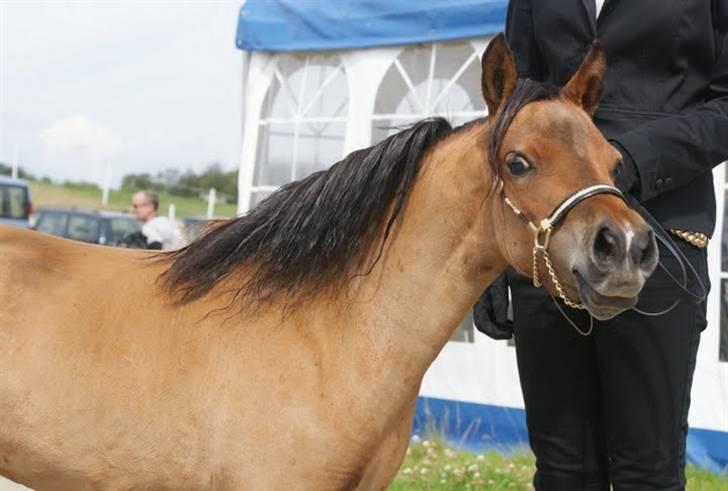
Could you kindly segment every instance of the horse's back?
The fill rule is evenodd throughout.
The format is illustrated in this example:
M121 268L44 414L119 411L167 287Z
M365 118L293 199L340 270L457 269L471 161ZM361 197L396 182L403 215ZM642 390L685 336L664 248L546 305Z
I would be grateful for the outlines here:
M4 226L0 227L0 295L4 295L20 288L39 287L38 292L29 292L35 295L42 295L47 288L54 286L45 283L48 279L61 278L72 280L76 277L81 277L91 272L95 276L100 278L114 271L123 271L133 264L144 265L143 257L148 256L144 251L97 246L55 237L37 232ZM85 283L89 278L83 278Z
M35 232L0 227L0 375L0 472L23 482L41 483L50 489L83 489L73 478L73 472L55 475L56 482L43 482L43 472L53 476L56 469L104 468L95 460L131 453L132 444L123 437L133 435L143 416L142 410L149 401L129 401L130 387L136 383L142 396L154 397L144 390L145 380L159 375L140 369L140 360L149 359L154 333L141 322L147 309L152 317L160 318L158 301L150 296L160 267L150 265L144 252L109 248L78 243ZM110 476L101 472L96 476L84 475L85 482L112 483ZM74 455L74 462L64 461L59 448ZM90 451L100 446L105 446L106 456ZM147 442L146 448L154 450L153 442ZM113 429L105 432L104 424ZM128 416L119 420L121 412ZM145 294L149 303L144 305Z
M93 311L102 309L105 303L113 299L116 303L137 285L152 285L155 268L150 268L144 251L125 250L86 244L63 239L32 231L0 226L0 306L0 342L11 330L40 328L51 331L55 326L93 322ZM4 348L0 344L0 353Z

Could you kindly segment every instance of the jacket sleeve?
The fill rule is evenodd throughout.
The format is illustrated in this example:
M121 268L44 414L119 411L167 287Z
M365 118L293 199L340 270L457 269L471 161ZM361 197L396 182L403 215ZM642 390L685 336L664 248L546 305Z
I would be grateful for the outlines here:
M717 55L710 84L705 102L684 112L647 123L625 133L612 138L622 152L627 165L633 164L636 171L637 188L635 193L641 201L646 201L668 191L684 186L697 176L711 171L713 167L728 159L728 31L728 0L721 0L715 10L717 17L713 23L720 28L715 30Z
M527 78L537 81L545 81L547 72L535 38L531 5L533 0L509 0L506 22L506 38L514 55L518 78Z

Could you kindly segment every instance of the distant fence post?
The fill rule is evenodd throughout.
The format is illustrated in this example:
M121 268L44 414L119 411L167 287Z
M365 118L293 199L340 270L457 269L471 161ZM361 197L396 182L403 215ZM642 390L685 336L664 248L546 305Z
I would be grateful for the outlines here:
M106 166L104 179L102 193L102 199L101 201L103 206L107 206L109 198L110 179L111 171L111 165L107 164Z
M174 203L170 203L169 205L168 212L168 218L173 221L175 220L176 212L176 208Z
M208 196L207 218L210 219L214 217L214 213L216 197L216 189L214 188L210 188Z
M19 152L19 148L17 144L15 144L14 147L14 152L12 164L11 177L14 179L18 179L19 160L20 158Z

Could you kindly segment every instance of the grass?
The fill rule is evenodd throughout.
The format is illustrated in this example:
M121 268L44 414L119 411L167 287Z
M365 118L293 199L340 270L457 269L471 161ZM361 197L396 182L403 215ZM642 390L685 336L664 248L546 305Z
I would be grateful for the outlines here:
M389 489L393 491L425 490L440 491L482 490L534 490L531 483L534 471L534 459L531 453L524 450L506 456L495 452L477 453L453 449L440 438L421 440L415 438L410 445L407 455L395 480ZM718 475L690 465L687 471L688 482L687 491L728 491L728 474Z
M109 202L107 206L101 206L101 191L94 186L80 185L59 185L35 181L30 183L32 198L35 207L51 206L56 207L76 207L91 210L129 211L133 190L112 190L109 195ZM176 217L195 216L205 216L207 212L207 201L201 198L172 196L162 191L159 195L160 203L160 212L166 215L170 203L175 203ZM236 213L236 206L232 204L223 204L217 203L215 209L215 215L219 217L233 217Z

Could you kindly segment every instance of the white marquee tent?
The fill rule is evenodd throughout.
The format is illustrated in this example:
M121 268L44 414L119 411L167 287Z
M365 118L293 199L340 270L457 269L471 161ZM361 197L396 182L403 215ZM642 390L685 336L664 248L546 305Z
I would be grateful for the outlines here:
M506 0L462 0L409 2L336 0L301 1L291 0L249 0L240 9L237 42L243 57L243 136L239 180L239 212L244 212L282 185L329 166L352 150L370 145L411 122L433 115L445 116L455 125L487 114L479 92L479 58L490 38L504 27ZM422 431L431 419L453 439L473 447L507 448L528 443L514 348L506 341L494 341L474 331L471 319L466 319L427 373L420 394L415 431ZM702 336L693 386L688 453L690 460L716 470L728 465L728 252L722 257L720 233L715 235L709 253L713 289L708 302L709 326ZM718 210L724 209L725 172L722 166L715 170ZM718 231L723 230L723 214L719 212Z

